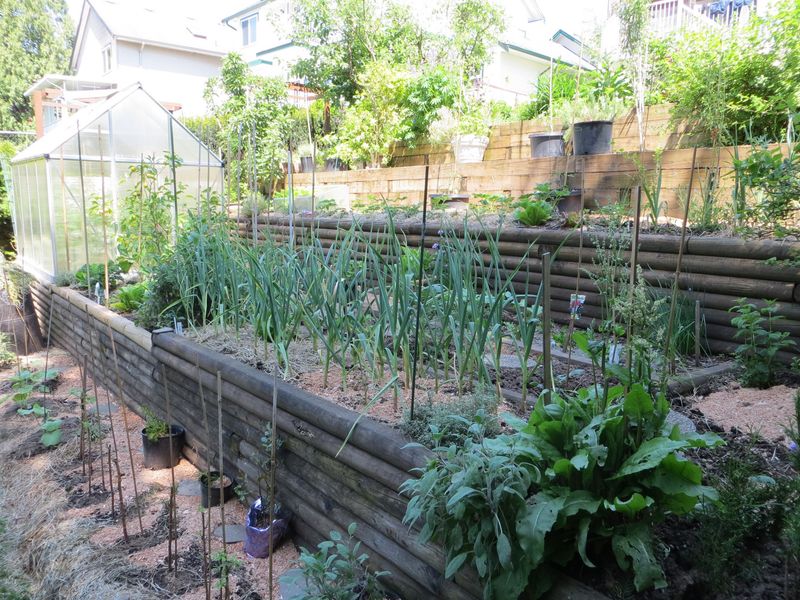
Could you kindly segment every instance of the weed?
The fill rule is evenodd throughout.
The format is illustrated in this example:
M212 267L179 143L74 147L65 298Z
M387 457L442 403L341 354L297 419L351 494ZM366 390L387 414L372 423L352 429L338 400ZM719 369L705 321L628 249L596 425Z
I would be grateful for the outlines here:
M777 308L775 301L767 301L765 306L760 308L741 297L730 310L738 315L730 320L736 328L735 337L742 340L735 352L737 362L743 371L742 382L744 386L753 386L764 389L772 386L778 371L777 353L790 348L796 345L789 337L790 333L774 331L775 324L784 318L776 314Z
M417 442L429 448L439 445L461 444L464 439L471 436L471 426L476 422L480 423L488 435L497 435L500 431L499 420L496 415L498 400L493 391L487 388L477 390L467 395L445 402L429 402L425 404L420 403L415 409L414 419L410 420L410 413L405 410L401 427L404 433Z
M220 550L213 555L212 560L212 567L214 576L218 578L216 585L217 590L222 590L228 588L230 574L235 570L243 566L243 562L233 554L229 553L225 550Z
M789 439L789 452L796 471L800 472L800 389L795 393L794 402L794 422L789 425L786 429L786 434Z
M385 596L378 579L389 572L370 572L367 568L368 555L359 551L361 543L354 538L357 528L355 523L351 523L347 530L347 539L335 531L331 531L330 539L317 544L318 551L313 553L302 547L299 559L303 577L306 583L306 590L296 600L382 600Z

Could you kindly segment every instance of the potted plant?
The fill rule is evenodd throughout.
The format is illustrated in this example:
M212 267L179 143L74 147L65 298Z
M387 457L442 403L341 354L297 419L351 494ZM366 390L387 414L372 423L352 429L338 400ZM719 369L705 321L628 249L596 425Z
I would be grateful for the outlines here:
M208 508L218 506L221 502L226 502L234 496L234 483L232 479L217 471L212 471L200 473L199 479L201 484L201 503L204 508Z
M489 136L488 112L485 105L477 101L471 101L463 100L457 119L456 133L452 138L451 143L456 163L471 163L482 162L484 154L489 142Z
M578 155L590 155L610 153L614 118L624 107L622 100L614 97L602 96L598 98L591 97L587 98L581 97L563 102L559 108L563 123L572 125L573 154Z
M142 441L144 457L144 467L154 470L170 468L176 465L180 460L183 446L185 442L185 430L177 425L170 425L156 416L149 408L144 407L145 426L142 430Z

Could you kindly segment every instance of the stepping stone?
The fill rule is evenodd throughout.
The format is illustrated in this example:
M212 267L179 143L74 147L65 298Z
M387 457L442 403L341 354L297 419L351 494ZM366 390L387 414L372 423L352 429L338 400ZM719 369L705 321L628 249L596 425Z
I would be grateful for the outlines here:
M235 524L225 524L225 537L226 543L235 543L244 541L245 537L245 528L243 525ZM213 532L213 536L218 539L222 540L222 527L220 524Z
M177 489L177 494L183 496L195 496L200 497L202 494L201 482L196 479L186 479L179 481Z
M306 583L301 569L288 569L279 579L280 595L283 600L294 600L306 596Z
M696 433L696 427L693 421L684 415L676 411L670 410L666 418L666 422L670 425L677 425L682 434Z
M508 355L504 354L500 356L499 365L501 369L510 369L521 370L521 363L519 358L515 355ZM490 355L484 355L484 364L488 367L494 368L494 357ZM537 364L537 360L534 358L528 358L528 367L532 368Z
M99 414L104 416L109 414L108 405L100 401L99 408ZM93 413L97 412L97 406L93 403L87 405L87 410L89 413ZM115 404L111 404L111 413L116 413L119 411L119 407Z

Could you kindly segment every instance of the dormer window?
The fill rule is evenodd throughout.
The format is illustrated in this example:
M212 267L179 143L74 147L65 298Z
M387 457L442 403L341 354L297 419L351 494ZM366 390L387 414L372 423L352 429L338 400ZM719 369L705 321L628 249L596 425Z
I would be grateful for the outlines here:
M102 63L103 73L105 74L110 72L112 67L112 60L111 51L112 53L111 45L108 45L103 48L102 53Z
M242 45L247 46L256 42L257 36L257 28L258 14L255 13L241 19Z

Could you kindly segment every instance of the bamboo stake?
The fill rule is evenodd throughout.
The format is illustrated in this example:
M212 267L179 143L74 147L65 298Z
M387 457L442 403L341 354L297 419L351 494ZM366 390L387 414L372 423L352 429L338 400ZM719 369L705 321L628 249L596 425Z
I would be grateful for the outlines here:
M206 552L206 522L207 522L205 509L201 508L201 543L203 550L203 581L206 600L210 600L210 593L209 566L208 555ZM208 520L210 529L210 514Z
M162 362L161 366L164 391L169 432L169 449L171 485L169 511L169 545L168 570L173 571L172 559L174 558L175 564L175 572L177 575L177 539L175 535L175 520L176 516L175 503L175 489L176 491L174 464L174 454L172 440L172 432L171 405L167 382L166 371L165 365ZM175 548L175 552L172 551L174 542Z
M206 436L206 468L209 475L206 478L207 498L211 498L211 489L210 472L212 468L211 449L211 439L210 430L208 422L207 410L204 392L204 388L202 384L199 362L199 358L196 357L195 365L197 376L197 380L203 419L203 424ZM211 543L212 539L211 532L211 510L209 505L208 510L208 525L209 529L207 555L210 560L211 552ZM206 581L207 595L210 599L211 590L210 585L210 580ZM207 551L204 545L204 553Z
M90 355L92 359L92 380L95 403L95 416L99 429L101 420L100 415L99 393L97 385L98 374L97 372L94 354L94 339L93 332L90 332ZM93 460L91 450L91 431L88 436L89 440L89 450L90 480ZM101 459L101 473L104 491L106 491L104 470L102 467L102 446L100 453ZM113 483L109 480L109 487L113 488ZM112 426L112 439L113 437L113 423ZM110 419L110 410L109 412L109 421Z
M80 454L82 465L82 474L86 476L86 457L85 453L86 433L86 378L87 374L86 361L86 357L84 356L82 361L79 365L81 383L80 404L81 415L80 420L81 425L80 430Z
M111 345L115 371L117 394L117 398L122 414L128 449L128 455L130 464L132 481L134 490L135 502L140 533L143 533L143 526L139 499L137 479L136 473L137 469L134 460L128 418L127 407L124 398L119 365L115 342L112 328L107 324L109 338Z
M225 548L226 543L226 534L225 523L223 485L224 483L224 451L223 447L222 418L222 379L221 372L217 370L217 398L218 420L218 435L219 457L219 476L220 506L223 549Z
M700 346L701 324L701 320L700 301L696 299L694 309L694 351L695 365L700 366Z
M542 358L544 369L544 399L545 403L550 403L553 384L553 380L551 350L551 325L550 302L550 262L551 254L548 252L541 255L542 263L542 288L541 288L543 308L542 328L543 332L543 349Z
M48 324L48 328L46 342L45 360L44 367L44 378L43 383L47 378L47 374L49 363L50 343L52 326L53 308L53 302L51 301L49 308ZM43 396L45 400L47 396L48 387L44 386Z
M273 600L273 574L274 526L275 484L277 429L276 420L277 416L278 386L278 366L276 362L273 377L272 412L271 423L271 447L270 470L269 528L269 599Z
M424 173L423 210L421 232L419 250L419 266L417 288L415 329L415 335L413 353L412 374L410 408L410 421L414 420L415 397L418 362L418 356L420 344L419 338L422 294L422 282L424 274L424 256L427 215L429 172L430 167L426 163ZM397 411L397 397L395 393L395 403L394 410Z
M99 159L100 172L101 194L101 221L104 255L104 302L107 308L109 305L109 295L110 291L109 278L109 259L107 233L107 225L105 189L105 179L103 165L104 159L100 125L98 125L98 140L100 160Z
M117 474L117 487L119 495L120 512L122 523L124 540L127 544L129 540L127 529L126 511L123 498L122 483L122 477L118 459L115 457L113 461L115 465ZM113 485L112 487L112 495L113 493Z
M109 481L113 480L112 462L111 455L111 446L107 444L107 453L109 473ZM116 518L115 517L115 502L113 490L112 486L111 501L111 507L112 519Z
M642 198L642 188L639 186L635 208L635 214L633 224L633 232L630 253L630 287L628 297L629 305L632 307L637 279L638 253ZM632 350L632 346L630 342L633 333L632 328L631 316L626 325L626 342L629 382L633 379Z

